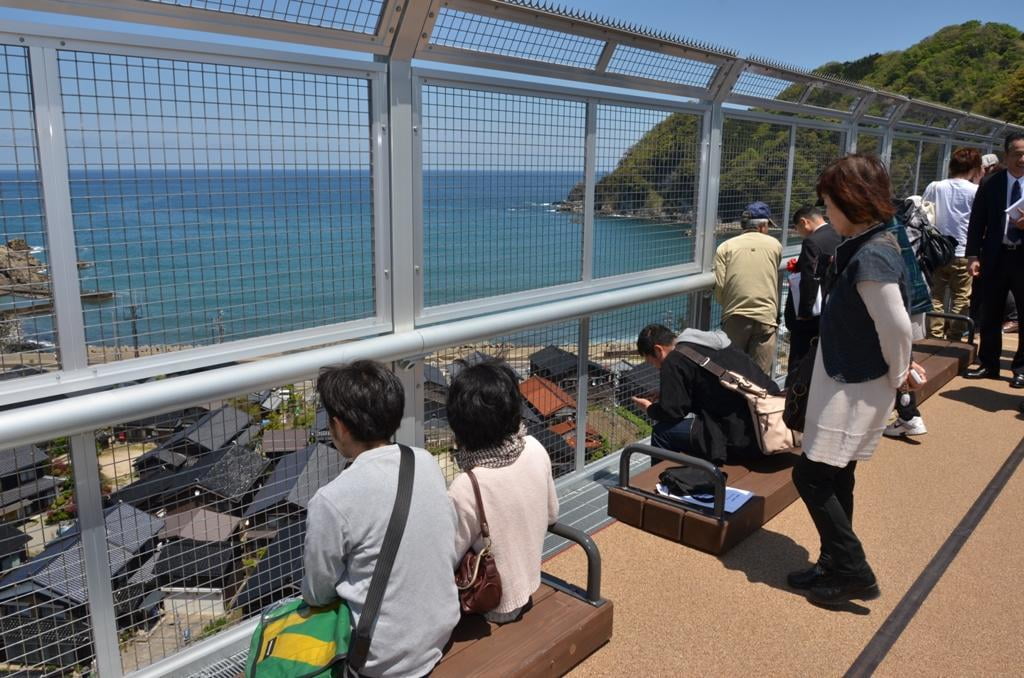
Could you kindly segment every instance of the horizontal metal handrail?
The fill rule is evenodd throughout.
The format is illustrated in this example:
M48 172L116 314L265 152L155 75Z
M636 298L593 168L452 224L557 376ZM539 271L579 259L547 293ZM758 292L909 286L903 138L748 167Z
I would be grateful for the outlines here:
M532 327L589 315L666 297L709 289L715 283L712 273L693 276L567 299L523 309L462 320L238 365L20 408L0 413L0 449L47 440L60 436L91 431L104 426L155 415L192 404L213 401L306 378L316 373L321 366L363 359L388 361L421 356L443 347L505 334Z

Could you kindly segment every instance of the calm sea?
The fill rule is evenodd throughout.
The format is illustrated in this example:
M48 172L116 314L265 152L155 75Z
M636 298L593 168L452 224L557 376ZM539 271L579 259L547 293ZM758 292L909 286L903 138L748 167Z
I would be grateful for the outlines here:
M72 172L71 188L78 259L89 266L80 271L83 292L113 292L114 300L84 306L88 343L130 345L133 322L141 344L202 344L367 317L374 307L372 236L371 179L367 172L236 171L142 171ZM581 267L582 216L554 208L580 179L577 173L464 171L424 174L424 297L429 306L579 280ZM693 260L693 240L681 226L619 217L595 218L595 276L613 275ZM32 175L0 172L0 238L24 238L46 262L38 184ZM670 320L686 311L678 302L653 304L642 313L618 310L593 323L592 340L634 338L638 323ZM51 316L23 317L25 335L34 340L54 341ZM0 309L29 302L0 296Z

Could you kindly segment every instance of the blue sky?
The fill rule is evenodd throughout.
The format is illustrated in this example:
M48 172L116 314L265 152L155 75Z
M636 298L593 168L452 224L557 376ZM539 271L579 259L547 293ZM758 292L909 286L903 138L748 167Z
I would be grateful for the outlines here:
M736 50L742 55L757 55L811 69L829 61L849 61L872 53L904 49L945 26L973 20L1008 23L1024 31L1024 4L1021 0L976 2L964 0L859 0L855 2L838 2L826 0L784 0L775 2L743 0L559 0L566 6L669 31L687 38L709 42Z

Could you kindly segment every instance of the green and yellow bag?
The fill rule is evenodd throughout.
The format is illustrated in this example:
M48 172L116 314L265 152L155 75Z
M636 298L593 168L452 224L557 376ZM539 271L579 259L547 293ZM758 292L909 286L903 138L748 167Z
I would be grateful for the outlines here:
M287 600L267 608L262 614L251 640L244 678L323 678L358 675L367 660L373 631L408 516L411 500L415 461L412 449L399 444L401 455L397 492L392 512L357 628L353 631L349 606L341 599L328 607L311 607L300 598Z
M351 620L348 605L339 599L333 606L313 608L300 598L284 601L263 611L258 627L251 640L246 673L246 678L329 678L336 666L341 665L348 656L351 633Z

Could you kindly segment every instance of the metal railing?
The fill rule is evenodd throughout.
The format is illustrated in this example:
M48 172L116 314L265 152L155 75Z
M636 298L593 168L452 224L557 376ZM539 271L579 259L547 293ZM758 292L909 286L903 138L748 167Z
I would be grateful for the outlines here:
M0 307L0 459L5 469L0 587L0 644L9 665L58 674L94 670L106 677L147 669L175 672L233 648L258 605L291 592L300 574L305 501L337 471L310 381L321 365L363 358L392 361L408 393L400 440L429 448L449 478L455 471L443 405L447 385L463 361L500 356L521 374L526 423L549 449L555 475L573 480L592 462L645 436L651 425L629 400L650 390L651 373L633 356L635 332L650 321L676 327L712 325L711 264L716 244L736 233L739 212L754 199L771 204L787 257L796 255L798 241L785 225L796 208L813 200L816 176L832 159L859 148L888 161L897 194L916 193L943 174L954 146L993 149L1012 125L672 36L527 0L331 0L267 3L143 0L0 0L0 6L50 12L66 22L33 23L13 15L0 32L0 242L5 247Z

